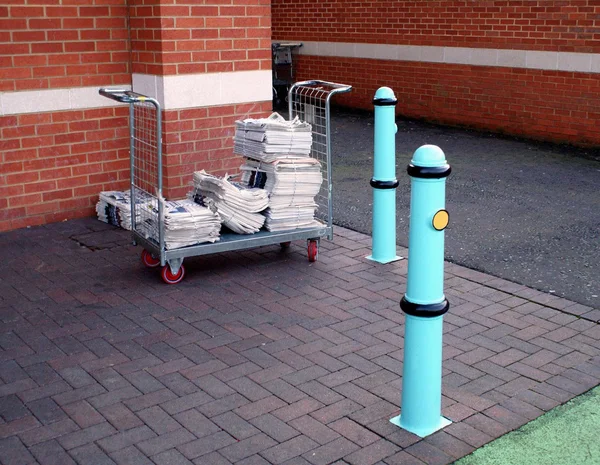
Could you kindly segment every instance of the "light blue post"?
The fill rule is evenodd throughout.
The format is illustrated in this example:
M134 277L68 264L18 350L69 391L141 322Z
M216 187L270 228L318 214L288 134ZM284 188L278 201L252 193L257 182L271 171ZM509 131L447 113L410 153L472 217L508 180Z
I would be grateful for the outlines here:
M445 208L445 181L451 170L441 149L432 145L424 145L415 152L407 170L411 178L411 210L409 240L409 255L407 291L400 304L406 315L401 415L389 421L421 437L427 436L451 423L448 419L441 416L441 393L443 314L449 310L449 304L443 293L444 265L444 231L450 218Z
M366 258L381 263L388 263L401 259L396 254L396 189L398 185L395 172L395 136L397 129L395 122L395 108L397 100L391 88L382 87L377 90L373 101L375 108L374 162L374 175L370 182L373 189L372 249L372 254Z

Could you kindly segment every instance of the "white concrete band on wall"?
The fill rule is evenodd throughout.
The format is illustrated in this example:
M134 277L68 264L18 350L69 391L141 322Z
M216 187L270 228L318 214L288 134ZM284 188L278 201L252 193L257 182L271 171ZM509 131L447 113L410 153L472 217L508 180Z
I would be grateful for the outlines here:
M377 59L383 60L425 62L482 66L493 66L590 73L600 73L600 54L589 53L556 52L504 49L429 46L350 43L326 42L310 42L303 42L303 46L299 49L299 53L305 55L337 57Z
M265 101L271 101L272 97L271 70L266 70L223 73L192 74L168 76L159 76L140 74L132 74L133 89L137 92L155 98L159 101L163 109L169 110ZM98 94L99 87L79 87L73 88L51 89L10 92L0 92L0 116L22 114L109 107L121 104ZM122 88L131 89L131 86L111 86Z
M109 107L117 105L118 103L98 94L99 87L78 87L71 88L33 90L10 92L0 92L0 116L20 114L48 112L70 110L77 110L93 108ZM118 86L122 88L130 89L132 86Z
M132 74L133 90L144 95L152 96L158 100L163 108L169 110L255 102L272 100L271 70L259 70L257 71L244 71L224 73L215 73L193 74L158 76L142 74Z

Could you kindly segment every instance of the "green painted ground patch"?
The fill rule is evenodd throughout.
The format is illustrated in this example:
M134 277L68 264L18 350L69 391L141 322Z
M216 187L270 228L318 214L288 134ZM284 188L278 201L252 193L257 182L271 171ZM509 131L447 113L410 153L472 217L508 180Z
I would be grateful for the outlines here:
M600 386L589 392L578 397L561 406L557 407L535 420L479 449L455 463L456 465L600 465Z

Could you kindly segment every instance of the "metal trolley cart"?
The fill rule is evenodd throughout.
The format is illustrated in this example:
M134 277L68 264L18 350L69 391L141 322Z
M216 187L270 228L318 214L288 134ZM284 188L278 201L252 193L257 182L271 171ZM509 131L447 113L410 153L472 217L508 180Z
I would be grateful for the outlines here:
M298 49L304 45L300 42L276 42L272 44L272 70L273 92L273 108L276 109L283 107L284 101L289 102L288 97L288 93L290 88L295 81L294 50Z
M143 247L142 262L148 267L162 267L161 276L166 283L173 284L180 282L185 274L183 258L275 244L288 247L291 241L307 239L308 259L312 262L317 260L319 241L323 237L333 240L330 120L330 101L335 94L350 92L351 86L315 80L296 83L289 89L289 118L297 117L312 124L312 141L311 156L321 163L323 175L323 184L315 200L318 205L316 217L320 224L314 227L277 232L261 231L251 235L242 235L231 233L222 233L218 242L201 244L173 249L165 249L164 200L162 193L162 129L160 104L156 100L128 90L111 88L100 89L100 94L117 101L129 104L130 124L131 192L131 216L133 242Z

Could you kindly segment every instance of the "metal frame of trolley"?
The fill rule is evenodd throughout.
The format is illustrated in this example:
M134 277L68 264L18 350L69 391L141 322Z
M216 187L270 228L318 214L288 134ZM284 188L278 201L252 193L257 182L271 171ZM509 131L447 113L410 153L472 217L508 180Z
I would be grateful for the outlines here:
M157 100L125 89L103 88L99 91L101 95L129 105L130 131L131 187L131 218L133 243L143 246L142 261L148 267L162 267L161 276L167 284L179 283L185 275L184 258L275 244L287 247L291 241L307 240L308 259L312 262L317 260L319 241L323 237L333 240L330 120L330 101L334 95L351 91L352 86L316 80L293 83L288 94L290 120L296 116L312 125L313 142L310 155L321 163L323 178L322 186L315 200L318 206L316 216L319 226L275 232L263 230L251 235L243 235L232 233L222 233L218 242L201 244L166 250L165 242L164 205L162 175L162 128L160 104Z

